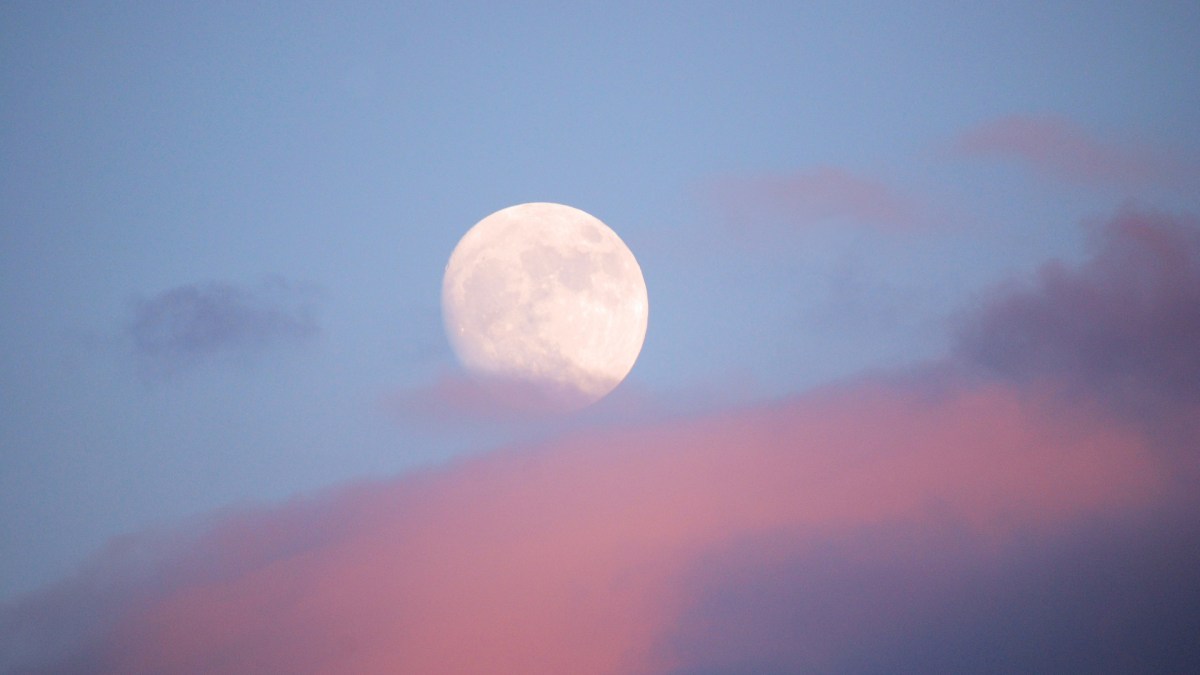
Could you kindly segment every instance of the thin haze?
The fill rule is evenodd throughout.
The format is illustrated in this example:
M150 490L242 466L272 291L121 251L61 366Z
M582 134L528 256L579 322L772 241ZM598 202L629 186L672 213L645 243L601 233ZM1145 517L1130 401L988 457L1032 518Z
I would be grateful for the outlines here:
M1031 3L538 4L408 3L171 4L6 2L0 17L0 672L623 672L681 673L1061 671L1186 672L1200 663L1193 639L1200 625L1200 509L1194 496L1200 429L1200 9L1183 3L1112 2L1084 9ZM597 406L575 416L517 417L463 377L443 334L439 303L443 268L458 238L487 213L529 200L572 204L606 221L636 254L650 293L646 345L628 380Z

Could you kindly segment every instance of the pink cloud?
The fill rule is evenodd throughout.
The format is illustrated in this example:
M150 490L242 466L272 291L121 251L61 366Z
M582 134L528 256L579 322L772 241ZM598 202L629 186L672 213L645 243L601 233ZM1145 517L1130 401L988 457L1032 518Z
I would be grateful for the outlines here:
M920 204L896 191L882 181L857 175L835 167L819 167L812 170L790 174L723 180L715 188L717 197L730 218L740 223L765 219L781 219L791 223L806 225L833 223L874 228L886 231L907 230L927 225L928 218Z
M1054 530L1079 519L1148 503L1165 481L1140 440L1080 407L1001 386L957 388L919 396L903 387L864 383L755 409L644 429L575 435L555 442L466 461L450 468L226 521L172 562L162 590L124 610L86 657L95 673L280 672L630 673L668 672L681 663L665 645L694 602L685 576L698 559L744 538L785 531L793 548L815 545L825 537L917 523L946 523L983 542L1006 542L1022 530Z
M1060 179L1097 186L1130 189L1157 187L1194 191L1200 184L1200 166L1185 162L1162 151L1133 144L1107 142L1096 139L1070 120L1052 116L1025 116L1015 115L988 122L963 134L954 143L954 151L965 157L991 157L1019 161L1037 170Z

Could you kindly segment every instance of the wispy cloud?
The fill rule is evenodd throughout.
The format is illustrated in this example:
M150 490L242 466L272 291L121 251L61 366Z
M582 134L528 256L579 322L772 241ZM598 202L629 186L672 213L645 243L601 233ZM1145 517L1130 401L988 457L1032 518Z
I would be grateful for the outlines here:
M994 158L1020 162L1036 170L1059 179L1101 187L1134 190L1156 187L1179 190L1194 190L1200 188L1200 164L1185 161L1162 150L1135 144L1106 141L1094 137L1069 119L1053 116L1030 116L1014 115L990 121L966 132L955 140L952 147L955 153L965 157Z
M278 280L253 289L222 282L183 285L135 301L127 328L135 353L144 366L157 373L166 373L227 353L253 351L274 346L302 341L315 335L319 330L312 311L310 294L286 282Z
M429 382L410 388L395 391L385 396L382 404L385 409L407 423L428 425L436 429L465 422L506 425L548 419L562 414L546 391L533 384L516 380L490 379L460 371L442 373Z
M926 226L930 220L927 209L915 199L903 194L880 180L855 174L840 168L827 166L792 173L723 179L714 183L711 189L728 218L738 224L753 228L753 224L764 220L785 222L798 227L829 224L872 228L884 231L903 231Z
M429 429L443 433L461 431L472 433L482 430L528 432L543 437L548 433L584 426L600 426L615 423L628 424L685 415L689 411L713 408L716 400L727 401L732 393L723 387L720 395L699 386L684 396L676 395L667 400L643 389L633 382L625 381L605 397L583 409L565 409L558 401L548 400L547 390L521 381L485 378L459 370L446 370L422 384L385 393L379 401L383 413L409 428Z

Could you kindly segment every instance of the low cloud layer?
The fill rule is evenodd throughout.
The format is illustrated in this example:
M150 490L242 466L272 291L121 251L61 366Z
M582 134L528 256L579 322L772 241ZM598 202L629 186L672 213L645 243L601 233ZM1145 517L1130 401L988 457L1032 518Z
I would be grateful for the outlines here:
M127 330L136 354L143 365L157 372L168 372L226 354L251 351L302 341L315 335L318 331L308 295L286 282L278 281L252 289L221 282L183 285L135 302Z
M1037 284L1000 292L965 325L960 356L891 378L863 378L773 403L634 428L580 431L543 444L511 448L428 472L345 489L263 511L223 517L197 539L156 544L147 555L136 538L77 579L0 614L0 652L12 654L4 667L92 673L397 673L674 673L912 672L1187 671L1200 663L1190 626L1200 625L1200 511L1192 475L1177 471L1181 455L1196 463L1200 437L1175 435L1170 447L1111 406L1108 389L1133 377L1182 406L1190 404L1155 358L1191 364L1200 352L1200 335L1145 308L1174 307L1200 261L1194 221L1125 213L1110 223L1093 259L1077 270L1060 266ZM1083 338L1125 329L1135 327L1105 359L1063 360Z
M710 656L671 648L681 632L692 631L704 598L734 578L691 579L706 559L747 543L819 555L829 537L848 539L882 560L893 557L887 546L923 546L902 536L913 527L954 534L974 547L1002 551L1025 531L1057 531L1081 520L1150 504L1167 479L1139 439L1083 411L1002 387L956 388L919 395L902 387L865 384L684 424L583 436L480 458L440 472L349 491L321 504L300 504L265 514L228 520L166 565L158 592L119 610L94 644L75 657L85 671L121 673L280 672L635 673L705 666ZM880 600L869 587L840 600L872 606ZM808 635L815 647L826 649L832 634ZM67 593L57 611L75 610Z

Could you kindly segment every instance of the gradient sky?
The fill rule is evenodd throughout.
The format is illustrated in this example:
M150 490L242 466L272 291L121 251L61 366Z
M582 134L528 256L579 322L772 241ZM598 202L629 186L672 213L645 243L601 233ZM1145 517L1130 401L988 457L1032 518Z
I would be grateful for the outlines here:
M897 663L919 670L1175 669L1200 662L1187 637L1200 633L1200 509L1192 493L1200 467L1200 6L1184 3L506 3L5 3L0 8L0 646L2 672L41 666L83 672L370 672L894 672ZM650 328L631 377L607 400L573 417L515 418L475 394L460 372L443 333L439 305L442 270L458 238L488 213L527 200L567 203L605 220L638 256L650 292Z

